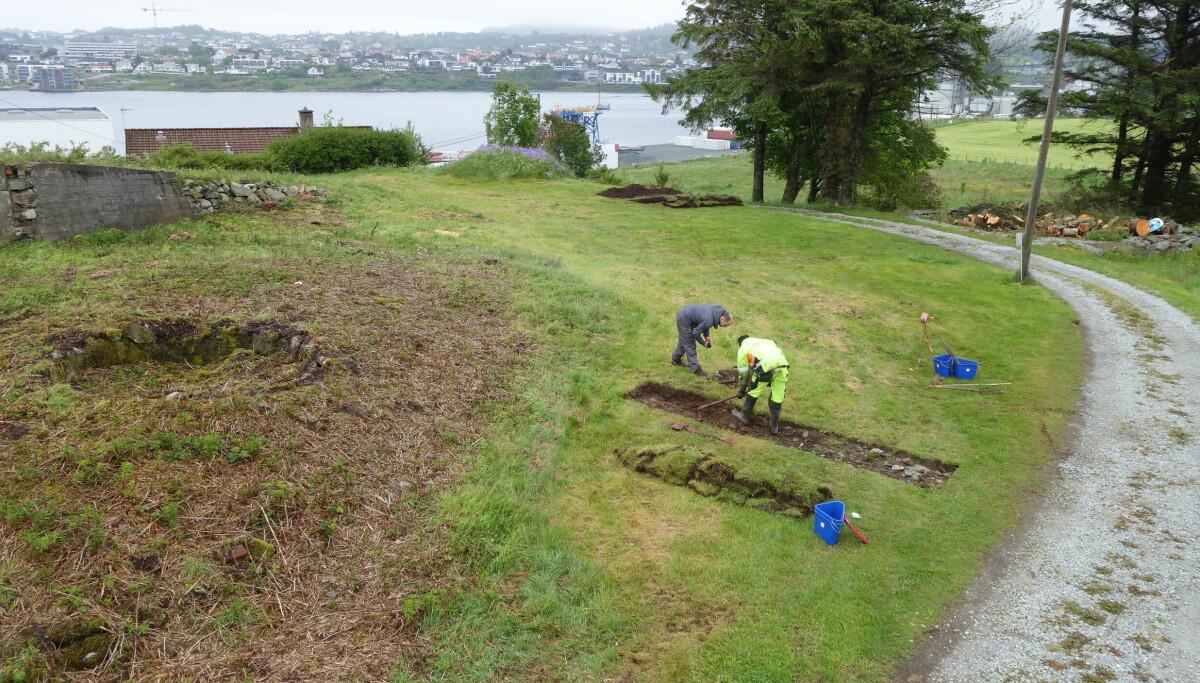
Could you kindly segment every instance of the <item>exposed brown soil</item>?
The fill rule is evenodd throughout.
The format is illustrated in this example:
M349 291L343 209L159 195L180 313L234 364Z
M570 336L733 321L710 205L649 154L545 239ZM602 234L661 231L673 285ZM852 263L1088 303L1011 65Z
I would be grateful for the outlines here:
M631 200L638 203L649 204L660 204L669 208L701 208L723 206L739 206L743 204L742 200L736 196L726 195L704 195L700 196L683 194L677 195L664 195L635 198Z
M514 365L530 351L527 341L505 324L509 275L495 264L445 264L339 243L329 259L277 255L209 265L171 258L86 284L78 297L0 326L0 485L0 662L9 661L33 641L35 662L48 669L46 680L385 680L397 664L419 671L430 644L416 633L422 595L454 591L467 580L450 551L446 529L430 520L430 507L465 467L461 457L482 435L484 406L508 396ZM98 340L121 349L148 331L155 346L191 349L179 357L90 355ZM292 344L323 358L323 372L298 384L306 366ZM78 614L87 618L87 637L50 639ZM220 337L235 343L196 357L188 344ZM51 377L67 358L85 359L70 376Z
M623 187L612 187L601 191L597 194L602 197L622 199L632 199L642 197L646 197L672 195L680 195L684 193L677 189L669 187L660 187L646 186L634 183Z
M912 484L928 488L938 487L948 479L958 466L937 459L925 458L881 444L872 444L812 427L782 420L778 435L768 433L765 416L758 413L750 426L745 426L729 413L732 402L715 405L699 413L696 409L715 398L657 383L645 383L627 393L627 397L655 408L686 416L714 426L773 441L781 445L797 448L810 453L872 471Z
M740 476L734 466L716 459L713 455L680 445L616 449L615 454L621 462L635 471L648 474L672 484L686 487L706 497L718 497L736 504L793 517L808 516L816 504L834 497L829 487L795 482L781 484Z
M597 194L608 198L625 199L644 204L659 204L671 208L695 208L742 205L742 199L729 195L691 195L670 187L651 187L638 184L632 184L622 187L607 188Z

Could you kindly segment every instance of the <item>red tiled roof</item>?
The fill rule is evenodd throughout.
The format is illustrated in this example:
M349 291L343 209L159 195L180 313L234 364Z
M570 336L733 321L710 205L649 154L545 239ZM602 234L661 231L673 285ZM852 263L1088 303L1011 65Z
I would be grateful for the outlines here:
M198 151L226 151L226 144L235 153L261 153L272 141L297 134L298 126L286 127L214 128L126 129L125 134L126 156L145 156L171 144L187 143Z

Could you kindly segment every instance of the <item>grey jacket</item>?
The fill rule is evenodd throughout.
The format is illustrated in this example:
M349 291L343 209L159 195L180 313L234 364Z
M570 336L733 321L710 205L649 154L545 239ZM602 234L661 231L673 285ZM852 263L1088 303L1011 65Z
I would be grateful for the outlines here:
M677 312L677 324L681 333L686 329L694 340L701 341L711 328L719 326L720 318L728 312L723 306L715 304L700 303L686 305Z

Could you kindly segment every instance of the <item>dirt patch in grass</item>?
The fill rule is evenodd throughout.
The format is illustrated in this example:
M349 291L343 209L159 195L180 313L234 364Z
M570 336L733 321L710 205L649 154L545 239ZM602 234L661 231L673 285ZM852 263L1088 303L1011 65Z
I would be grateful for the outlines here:
M686 487L705 497L714 497L743 506L793 517L810 515L815 504L834 498L828 487L808 483L794 482L777 483L751 478L739 473L735 467L697 449L679 445L662 445L637 448L620 448L615 451L618 460L634 471L651 475L671 484Z
M693 195L682 194L678 195L665 195L634 198L632 201L642 204L660 204L669 208L699 208L725 206L740 206L744 203L740 198L729 195Z
M912 484L928 488L938 487L946 481L958 466L931 458L925 458L888 446L868 443L813 427L782 420L778 435L771 435L762 416L748 426L743 425L730 414L726 404L719 404L698 412L698 407L715 400L711 397L657 383L646 383L630 391L626 397L654 408L693 418L711 425L743 434L773 441L781 445L796 448L825 458L842 462Z
M510 396L510 372L530 348L510 326L505 293L513 288L505 269L346 249L325 257L282 253L207 264L164 248L165 265L122 272L120 281L86 281L80 297L34 317L6 319L0 337L0 662L22 657L54 680L385 680L396 663L419 669L429 646L416 632L426 609L467 580L450 553L446 530L430 516L441 493L466 466L460 458L482 435L486 405ZM81 617L87 629L70 629Z
M597 195L608 198L624 199L643 204L659 204L671 208L697 208L721 206L739 206L743 203L740 198L730 195L691 195L670 187L652 187L634 183L623 187L613 187L600 191Z
M647 186L635 183L622 187L611 187L596 193L600 196L608 198L625 199L632 199L642 197L646 197L680 195L685 194L680 190L669 187L661 187Z

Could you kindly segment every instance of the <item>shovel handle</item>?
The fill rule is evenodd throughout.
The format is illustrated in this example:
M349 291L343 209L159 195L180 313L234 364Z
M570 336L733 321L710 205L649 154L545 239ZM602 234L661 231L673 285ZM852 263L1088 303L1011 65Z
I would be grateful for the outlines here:
M869 542L867 538L851 523L848 517L844 515L843 520L848 527L860 541L864 544L868 544Z
M714 405L716 405L738 397L736 393L735 395L715 401L699 406L696 410L698 412L703 410Z

